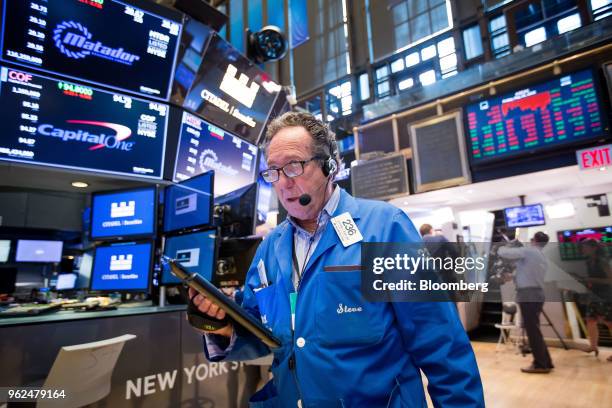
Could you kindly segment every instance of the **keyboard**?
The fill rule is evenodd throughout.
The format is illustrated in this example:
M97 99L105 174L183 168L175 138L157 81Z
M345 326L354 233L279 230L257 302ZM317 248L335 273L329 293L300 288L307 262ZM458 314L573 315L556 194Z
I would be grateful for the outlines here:
M58 310L61 306L58 304L26 304L22 305L11 307L0 311L0 317L22 317L35 316L47 313Z

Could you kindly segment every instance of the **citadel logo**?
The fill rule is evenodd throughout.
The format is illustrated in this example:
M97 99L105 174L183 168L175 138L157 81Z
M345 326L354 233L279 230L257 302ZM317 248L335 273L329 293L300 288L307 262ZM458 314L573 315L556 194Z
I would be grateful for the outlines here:
M140 60L139 56L128 52L121 48L113 48L105 45L98 41L91 41L92 35L84 25L73 21L64 21L58 24L53 33L53 39L56 46L60 52L69 57L75 59L82 59L91 55L127 65L133 65L134 62Z
M253 81L250 85L248 85L249 77L242 72L237 80L236 76L238 69L233 65L229 63L220 86L220 89L231 97L247 107L251 108L261 86Z
M236 176L239 172L230 166L225 165L218 161L217 155L214 151L210 149L205 149L201 154L199 158L199 165L202 172L210 170L214 170L216 172L221 172L229 176Z

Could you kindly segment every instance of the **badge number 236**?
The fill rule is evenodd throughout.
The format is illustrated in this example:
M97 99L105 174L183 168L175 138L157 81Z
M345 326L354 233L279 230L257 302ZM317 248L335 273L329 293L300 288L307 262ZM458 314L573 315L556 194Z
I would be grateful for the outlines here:
M347 234L350 236L354 235L357 231L353 224L352 220L341 220L342 224Z

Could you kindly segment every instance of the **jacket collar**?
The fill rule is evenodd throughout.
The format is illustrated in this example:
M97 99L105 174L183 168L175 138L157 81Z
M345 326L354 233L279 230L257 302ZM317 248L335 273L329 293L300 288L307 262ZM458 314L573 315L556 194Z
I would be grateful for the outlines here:
M293 290L292 279L292 271L293 237L295 229L288 221L284 221L277 229L278 238L275 243L275 257L282 275L283 280L288 292ZM305 276L311 268L322 255L335 245L342 245L342 244L330 222L328 222L321 238L313 254L310 258L304 272ZM332 216L332 218L349 211L354 220L360 219L361 215L356 199L349 194L343 189L340 190L340 199L337 207Z

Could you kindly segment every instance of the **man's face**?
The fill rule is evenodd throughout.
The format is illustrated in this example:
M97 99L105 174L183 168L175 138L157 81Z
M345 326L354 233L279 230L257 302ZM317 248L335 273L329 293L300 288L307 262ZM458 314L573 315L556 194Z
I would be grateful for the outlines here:
M322 174L321 161L315 160L304 164L304 174L290 179L280 172L279 179L273 185L282 205L292 217L302 220L310 220L316 218L324 203L327 178ZM312 137L305 128L296 126L282 129L274 136L268 148L268 167L280 168L291 161L302 161L312 159ZM309 194L313 200L306 206L302 206L299 202L299 197L305 193Z

